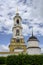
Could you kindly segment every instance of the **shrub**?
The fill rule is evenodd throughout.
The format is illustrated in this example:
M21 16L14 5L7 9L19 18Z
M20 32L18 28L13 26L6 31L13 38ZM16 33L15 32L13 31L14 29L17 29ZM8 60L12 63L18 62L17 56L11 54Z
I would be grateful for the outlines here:
M0 64L5 64L6 62L6 57L0 57Z
M42 65L43 63L43 55L29 55L25 54L27 55L19 54L21 55L16 55L18 56L14 55L8 56L7 59L6 64L9 65Z

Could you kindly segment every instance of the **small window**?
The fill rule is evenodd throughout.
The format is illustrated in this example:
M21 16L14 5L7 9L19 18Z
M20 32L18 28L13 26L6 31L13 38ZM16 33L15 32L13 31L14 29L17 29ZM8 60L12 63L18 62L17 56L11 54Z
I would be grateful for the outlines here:
M17 24L19 24L19 19L17 19Z
M16 39L16 42L19 43L20 41L20 39Z
M16 35L19 35L19 30L17 29L16 31Z

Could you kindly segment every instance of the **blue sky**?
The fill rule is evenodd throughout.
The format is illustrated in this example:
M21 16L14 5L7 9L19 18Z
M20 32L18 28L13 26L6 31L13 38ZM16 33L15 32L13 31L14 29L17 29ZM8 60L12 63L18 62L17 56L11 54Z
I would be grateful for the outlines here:
M12 31L13 23L14 23L13 19L14 15L15 17L17 6L18 8L19 11L18 11L20 15L22 18L22 26L23 28L22 33L24 37L24 38L26 42L31 35L32 33L32 29L33 27L33 32L36 37L37 37L40 42L39 45L41 47L42 53L43 51L43 0L0 0L0 51L6 51L7 50L8 52L8 46L10 43L11 37L12 39L12 33L13 35ZM28 44L27 41L26 44Z

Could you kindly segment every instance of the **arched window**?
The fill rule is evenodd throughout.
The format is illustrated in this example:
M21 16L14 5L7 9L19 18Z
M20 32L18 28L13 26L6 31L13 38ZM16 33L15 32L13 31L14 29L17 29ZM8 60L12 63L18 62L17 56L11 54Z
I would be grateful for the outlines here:
M19 43L20 41L20 39L16 39L16 42Z
M19 35L19 30L17 29L16 31L16 35Z
M19 19L17 19L17 24L19 24Z

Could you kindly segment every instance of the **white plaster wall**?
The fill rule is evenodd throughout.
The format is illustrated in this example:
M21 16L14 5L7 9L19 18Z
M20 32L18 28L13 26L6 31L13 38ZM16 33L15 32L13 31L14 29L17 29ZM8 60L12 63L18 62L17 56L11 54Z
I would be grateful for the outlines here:
M16 22L18 18L19 19L19 23L21 26L21 20L18 16L17 19L16 17L14 21L14 25L17 24Z
M17 27L13 29L13 38L14 38L18 37L16 35L16 30L19 29L20 33L19 38L23 37L22 36L22 29L18 27ZM14 27L16 23L16 27L17 26L23 27L21 25L21 19L18 17L17 16L14 20ZM19 26L16 22L16 20L19 19Z
M28 43L28 47L39 47L39 42L37 41L29 41Z
M15 27L13 30L13 38L15 38L16 32Z
M13 31L13 38L20 37L21 38L22 37L23 39L22 32L22 28L21 30L18 26L17 28L14 28ZM18 36L16 36L16 30L19 29L20 33L20 35Z
M23 38L25 37L22 36L16 36L12 38L17 38L15 39L20 38L18 39Z
M23 49L15 49L14 52L23 52Z
M32 55L37 54L41 54L41 49L37 48L29 48L28 50L27 48L27 53Z

